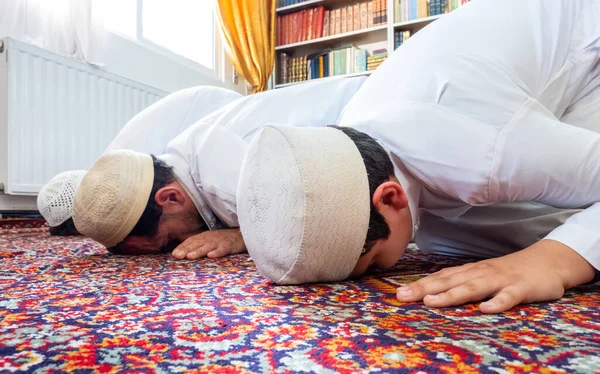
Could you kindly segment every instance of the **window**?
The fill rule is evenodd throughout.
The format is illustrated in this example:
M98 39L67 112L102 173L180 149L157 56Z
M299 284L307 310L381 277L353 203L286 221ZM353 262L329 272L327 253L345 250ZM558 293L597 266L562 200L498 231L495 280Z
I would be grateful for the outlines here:
M128 37L148 46L166 50L212 69L214 68L214 15L213 0L103 0L106 7L104 12L106 28Z

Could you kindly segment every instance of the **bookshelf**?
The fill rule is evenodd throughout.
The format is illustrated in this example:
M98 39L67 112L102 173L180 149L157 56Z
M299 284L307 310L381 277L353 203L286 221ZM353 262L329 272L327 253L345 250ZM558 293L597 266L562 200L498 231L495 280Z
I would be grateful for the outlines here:
M277 40L275 49L276 55L275 67L272 77L272 87L276 89L313 81L338 77L350 77L368 75L404 40L440 17L470 0L282 0L278 0L276 29ZM345 28L349 28L348 23L353 22L352 30L344 30L338 24L331 28L333 34L328 30L334 21L336 11L341 12L347 10ZM356 15L362 4L370 4L371 13L366 13L369 20L365 22L363 13ZM369 60L368 64L363 62L363 57ZM360 28L353 25L360 22ZM337 60L343 60L341 67ZM313 24L315 31L309 29Z

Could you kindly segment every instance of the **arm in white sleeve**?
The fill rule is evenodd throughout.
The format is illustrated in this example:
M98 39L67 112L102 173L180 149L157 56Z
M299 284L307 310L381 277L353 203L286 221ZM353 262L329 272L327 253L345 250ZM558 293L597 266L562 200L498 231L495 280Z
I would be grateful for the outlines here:
M189 166L189 172L196 189L215 215L219 217L221 221L230 227L237 227L238 223L236 203L237 186L241 167L247 146L247 142L232 131L217 124L197 123L169 144L168 149L175 151L184 158Z
M600 134L561 122L536 101L531 98L499 134L489 187L489 201L534 201L560 208L588 208L574 215L563 224L551 232L546 238L558 241L572 248L598 270L600 270L600 204L595 204L600 202Z

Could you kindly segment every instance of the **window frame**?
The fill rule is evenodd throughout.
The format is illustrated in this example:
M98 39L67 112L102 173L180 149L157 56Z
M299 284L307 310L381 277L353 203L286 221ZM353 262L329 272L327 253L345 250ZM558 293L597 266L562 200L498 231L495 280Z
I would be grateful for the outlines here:
M115 30L107 30L113 33L117 34L134 42L156 53L164 56L178 63L200 72L210 77L222 80L222 70L219 66L222 60L223 50L219 35L216 29L216 25L214 11L213 13L211 30L212 30L213 49L212 54L212 68L190 59L148 39L144 38L143 29L143 18L144 0L136 0L136 34L134 39L127 35L122 34Z

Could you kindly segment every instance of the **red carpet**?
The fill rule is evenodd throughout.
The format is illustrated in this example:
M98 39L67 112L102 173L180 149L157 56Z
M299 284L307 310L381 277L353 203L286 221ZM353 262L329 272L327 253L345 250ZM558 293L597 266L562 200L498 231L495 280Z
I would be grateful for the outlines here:
M395 286L454 263L448 259L410 253L390 272L373 274L354 281L299 287L275 286L262 278L246 254L218 260L178 261L167 256L123 257L109 254L92 242L81 238L50 238L41 221L0 221L0 372L96 372L101 373L196 372L217 373L282 372L351 373L442 372L451 373L600 372L600 290L598 286L585 286L568 292L560 301L519 307L502 315L483 315L473 306L435 310L419 304L400 304L394 297Z

